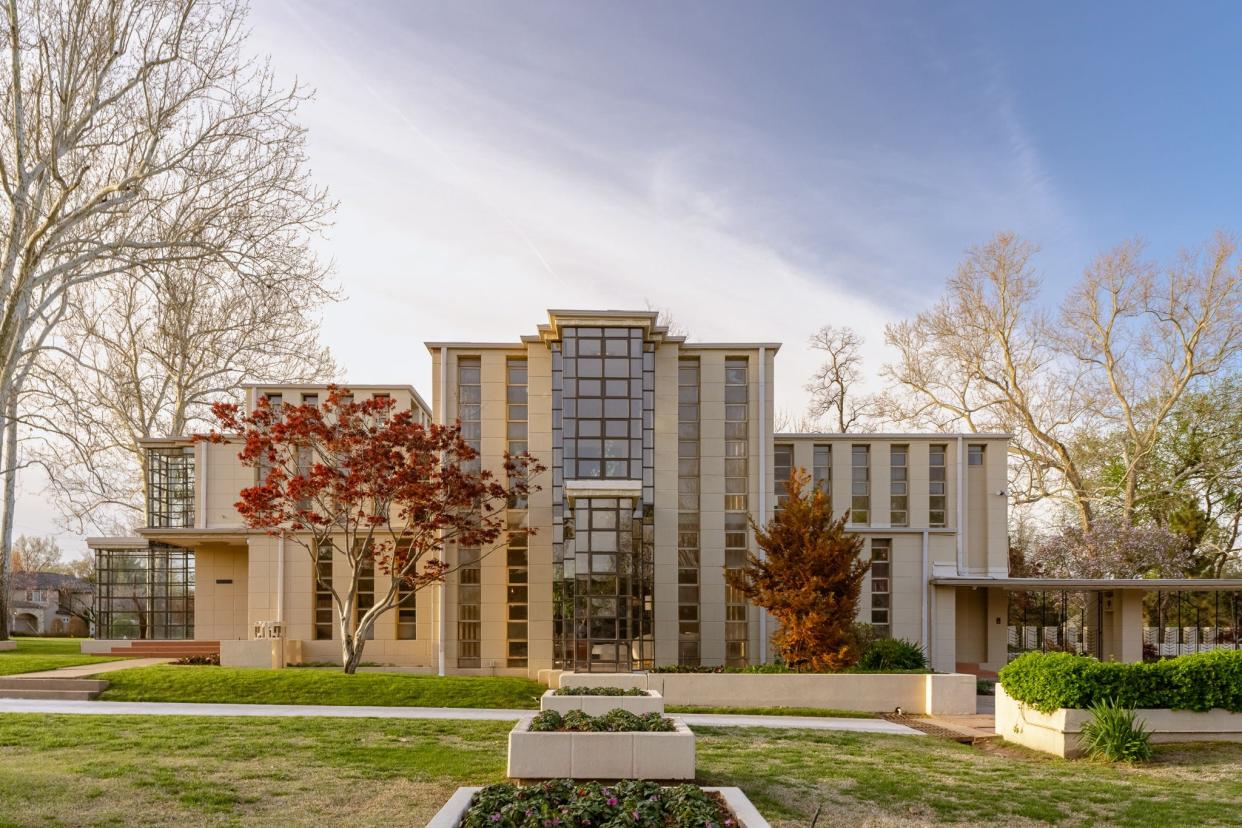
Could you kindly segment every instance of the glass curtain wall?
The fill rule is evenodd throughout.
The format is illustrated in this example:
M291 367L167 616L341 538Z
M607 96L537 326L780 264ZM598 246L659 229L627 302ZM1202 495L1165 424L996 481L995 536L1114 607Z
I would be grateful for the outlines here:
M554 661L559 666L579 670L629 670L651 666L653 659L654 452L654 344L644 341L642 328L565 326L559 342L550 343L552 353L554 613ZM568 497L565 481L597 481L605 489L608 481L641 481L634 497Z
M96 638L173 640L192 639L194 634L194 556L191 550L155 543L146 548L99 549L96 553L97 578L96 603Z
M195 477L193 446L147 448L146 458L148 526L158 528L186 528L194 526L194 499Z

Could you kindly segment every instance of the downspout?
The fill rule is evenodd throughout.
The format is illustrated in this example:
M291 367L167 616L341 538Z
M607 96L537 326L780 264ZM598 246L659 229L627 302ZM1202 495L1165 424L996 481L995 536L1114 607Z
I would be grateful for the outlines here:
M447 583L443 578L439 584L438 597L438 620L439 624L438 645L438 675L442 677L446 675L446 649L445 638L447 630L446 603ZM440 350L440 413L440 424L444 425L447 421L447 403L448 351L447 347L442 346Z
M965 448L963 435L959 434L957 438L957 454L956 507L957 532L956 555L957 559L956 570L958 576L964 575L965 569L966 532L964 494L964 484L966 465Z
M759 391L760 436L758 452L759 460L759 485L758 508L761 526L768 521L767 506L766 466L767 456L766 448L769 437L766 398L766 348L761 345L758 350L759 360L758 376ZM768 660L768 612L761 608L759 617L760 661L766 664ZM761 561L765 556L761 549L757 553Z
M930 608L929 595L931 588L929 573L929 530L925 527L922 531L921 560L923 589L921 599L921 632L923 647L928 656L930 661L931 643L929 639L930 621Z

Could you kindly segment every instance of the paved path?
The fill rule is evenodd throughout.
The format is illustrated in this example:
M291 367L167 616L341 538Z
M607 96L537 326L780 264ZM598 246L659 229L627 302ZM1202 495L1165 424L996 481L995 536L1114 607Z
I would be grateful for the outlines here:
M107 662L99 662L27 673L13 674L8 678L63 678L67 679L86 678L99 674L120 670L171 663L174 659L166 658L138 658Z
M0 699L0 713L40 713L63 714L232 716L283 717L309 716L353 718L367 717L413 719L513 721L534 711L526 710L417 707L182 703ZM732 727L763 727L845 731L903 735L924 735L913 729L896 723L876 719L778 716L756 716L701 714L670 714L681 717L689 725Z

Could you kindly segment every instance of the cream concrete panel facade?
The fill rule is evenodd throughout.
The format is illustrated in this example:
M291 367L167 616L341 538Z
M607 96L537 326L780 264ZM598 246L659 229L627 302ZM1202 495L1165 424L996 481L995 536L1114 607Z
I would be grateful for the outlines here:
M245 639L250 637L246 625L248 594L247 554L244 547L214 545L200 547L195 556L196 577L194 614L195 638L207 640Z

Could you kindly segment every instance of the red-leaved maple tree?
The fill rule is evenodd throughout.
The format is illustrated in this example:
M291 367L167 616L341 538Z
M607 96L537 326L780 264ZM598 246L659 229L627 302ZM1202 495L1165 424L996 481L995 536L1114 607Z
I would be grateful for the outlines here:
M259 469L260 484L242 490L236 506L246 525L301 546L307 553L320 588L330 592L337 615L345 673L354 673L377 618L397 606L403 594L441 581L450 570L442 552L450 542L469 548L498 545L505 533L505 510L510 498L523 499L537 487L530 481L545 468L526 453L504 455L505 480L479 468L478 453L462 436L460 425L421 424L409 410L397 410L392 398L375 397L355 402L347 388L331 386L321 405L273 405L261 398L256 409L246 414L237 404L217 403L212 407L219 428L202 438L214 442L242 441L239 457L244 465ZM331 545L348 564L350 578L325 580L318 569L319 551ZM374 576L374 592L370 607L359 605L362 578Z

